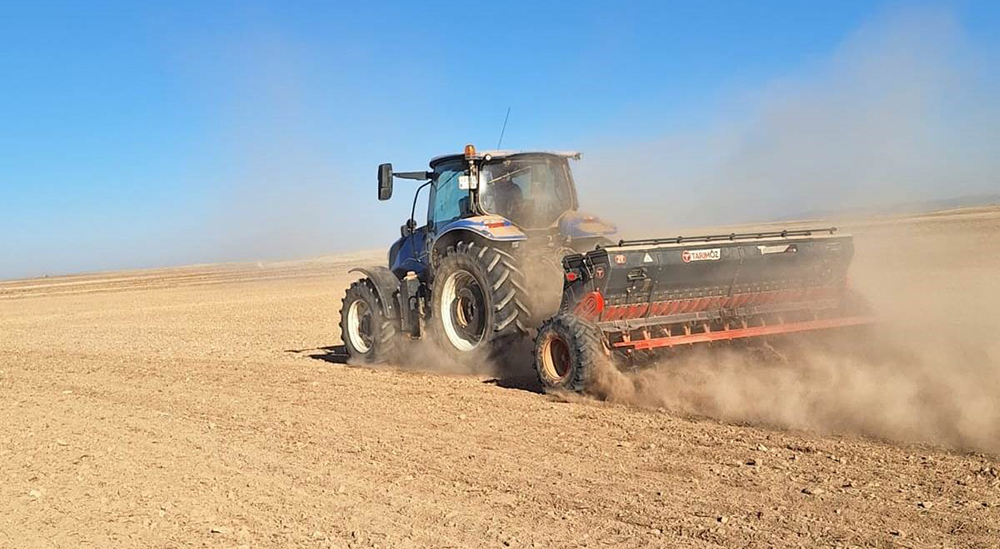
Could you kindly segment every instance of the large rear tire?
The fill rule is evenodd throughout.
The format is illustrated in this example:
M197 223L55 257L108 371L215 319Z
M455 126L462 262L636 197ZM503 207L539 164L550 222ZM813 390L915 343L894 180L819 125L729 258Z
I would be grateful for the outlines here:
M342 303L340 328L342 339L350 359L359 363L367 364L383 362L393 357L396 344L396 328L390 319L386 318L378 295L372 282L366 278L353 283L347 291Z
M476 242L458 242L455 246L448 248L436 269L432 291L432 314L431 329L435 340L451 356L458 361L484 356L499 342L526 332L529 316L523 275L512 255L496 247Z
M593 324L572 314L564 313L555 316L544 323L540 329L535 342L535 368L542 386L548 391L558 390L576 392L588 391L599 361L606 359L600 329Z

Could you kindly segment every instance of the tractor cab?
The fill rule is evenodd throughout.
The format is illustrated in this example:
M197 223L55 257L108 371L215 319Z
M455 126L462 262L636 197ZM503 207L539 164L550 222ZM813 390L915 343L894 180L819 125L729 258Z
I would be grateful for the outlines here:
M593 223L597 218L577 214L578 202L569 160L581 158L577 152L558 152L478 151L470 144L463 153L436 157L430 161L430 171L394 173L389 163L379 166L379 198L384 201L392 195L392 178L415 179L427 181L417 188L410 217L401 228L401 237L390 251L390 268L400 277L410 270L423 275L433 258L433 252L449 244L448 234L460 231L470 232L489 241L515 242L529 240L529 236L544 236L547 243L561 245L573 237L610 235L615 231L613 226ZM415 216L419 192L429 186L426 225L418 225ZM580 221L589 221L592 231L580 231ZM569 224L576 230L565 231Z
M577 209L576 195L568 159L580 157L577 153L566 153L493 151L473 157L472 162L456 155L437 158L431 163L437 178L431 197L431 209L435 224L447 223L451 219L481 215L502 217L521 229L543 229L553 226L563 213Z

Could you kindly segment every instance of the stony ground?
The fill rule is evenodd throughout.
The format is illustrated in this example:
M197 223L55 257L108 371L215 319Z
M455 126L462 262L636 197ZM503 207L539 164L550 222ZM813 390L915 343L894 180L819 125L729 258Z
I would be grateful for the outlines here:
M338 310L350 267L382 258L340 257L284 264L215 266L0 282L0 547L600 547L760 546L989 547L1000 546L1000 457L944 447L791 431L676 414L663 409L539 395L523 370L490 375L441 374L431 362L370 369L343 365L336 354ZM990 227L997 227L996 212L985 212ZM960 222L981 226L975 216Z

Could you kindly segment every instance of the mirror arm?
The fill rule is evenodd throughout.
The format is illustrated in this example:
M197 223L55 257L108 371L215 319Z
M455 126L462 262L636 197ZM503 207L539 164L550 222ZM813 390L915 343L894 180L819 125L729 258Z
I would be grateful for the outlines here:
M433 172L419 171L412 172L394 172L393 175L394 177L403 179L422 180L429 180L433 176Z

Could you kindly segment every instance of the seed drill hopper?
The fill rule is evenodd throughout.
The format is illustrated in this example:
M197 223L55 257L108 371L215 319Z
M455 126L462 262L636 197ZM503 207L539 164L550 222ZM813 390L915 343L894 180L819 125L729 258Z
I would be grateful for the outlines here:
M847 285L847 272L854 251L850 235L838 235L835 228L813 229L622 241L584 253L564 257L565 283L560 312L542 325L535 343L536 365L542 383L549 388L586 390L597 360L608 358L619 364L664 349L863 325L872 321L863 302Z

